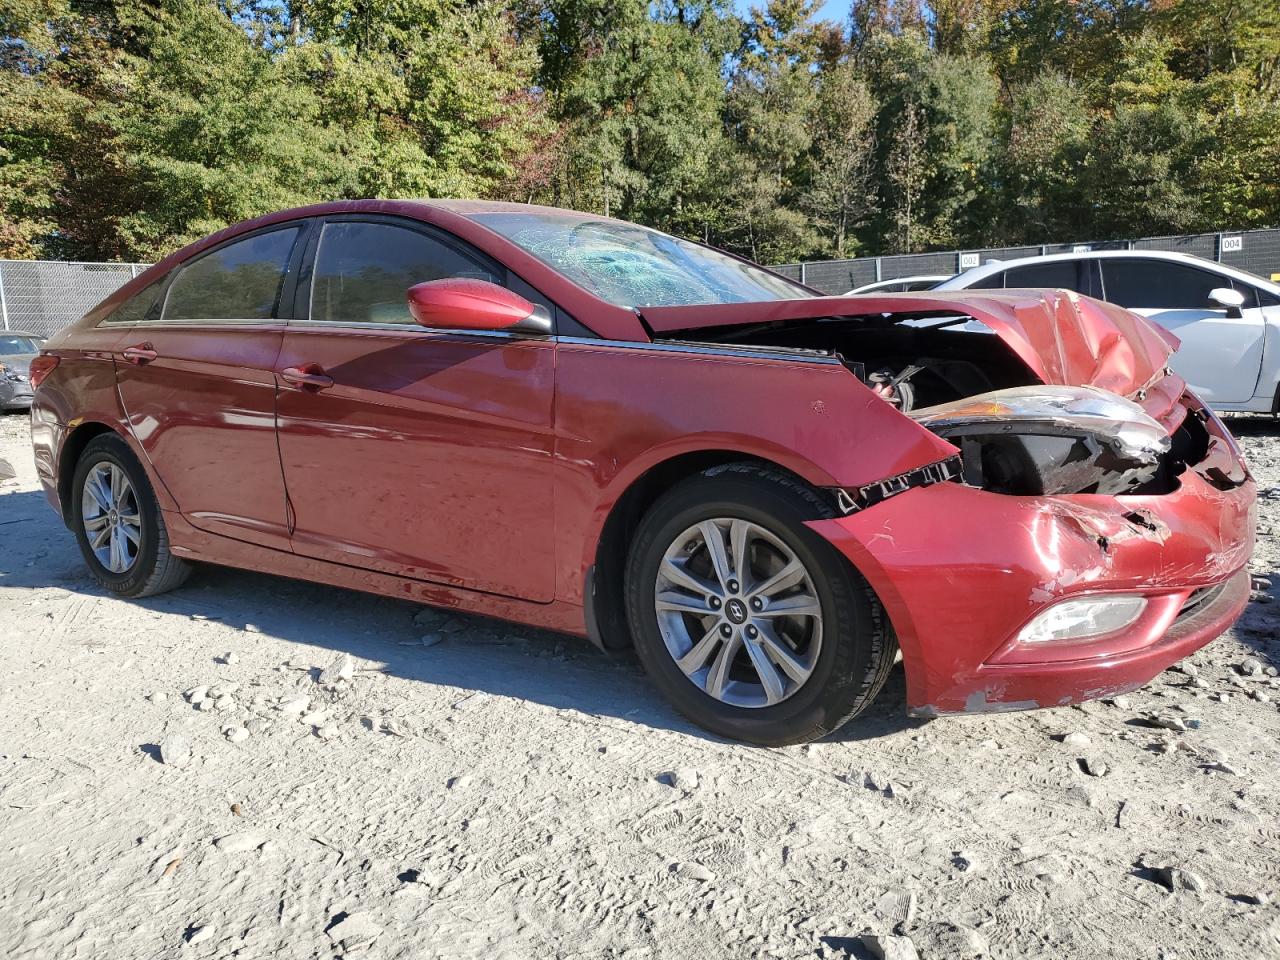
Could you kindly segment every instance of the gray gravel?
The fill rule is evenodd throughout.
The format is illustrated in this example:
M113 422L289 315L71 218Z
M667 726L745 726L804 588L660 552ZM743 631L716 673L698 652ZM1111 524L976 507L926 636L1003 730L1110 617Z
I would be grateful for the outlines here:
M804 748L756 749L719 741L690 726L665 705L633 662L610 660L576 639L249 572L203 567L180 591L134 603L111 598L88 581L74 543L37 492L23 417L0 418L0 456L16 466L17 479L0 483L0 933L6 958L388 958L775 958L956 957L1247 960L1280 956L1280 650L1276 531L1280 531L1280 426L1253 420L1240 428L1261 485L1257 597L1235 629L1140 691L1081 707L922 722L904 717L902 668L895 669L881 702L830 740Z

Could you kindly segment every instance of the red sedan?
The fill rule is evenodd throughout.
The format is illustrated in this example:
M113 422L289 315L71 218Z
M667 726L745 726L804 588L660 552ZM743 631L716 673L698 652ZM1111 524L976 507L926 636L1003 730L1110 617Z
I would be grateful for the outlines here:
M910 711L922 715L1060 705L1130 690L1224 631L1247 602L1256 488L1229 432L1165 365L1176 342L1132 313L1061 290L826 297L743 260L638 226L565 210L479 202L352 201L286 211L228 228L157 263L48 344L32 365L34 450L41 481L99 582L121 596L142 597L180 585L194 560L231 565L412 599L578 634L611 651L634 646L654 682L686 716L721 735L773 745L826 735L868 706L902 650Z

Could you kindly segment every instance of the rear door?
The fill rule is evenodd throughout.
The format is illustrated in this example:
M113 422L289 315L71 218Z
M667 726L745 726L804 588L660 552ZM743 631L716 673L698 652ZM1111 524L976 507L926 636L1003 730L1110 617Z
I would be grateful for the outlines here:
M277 318L280 301L291 296L305 227L295 223L265 229L227 242L182 265L157 288L154 299L119 319L133 324L117 351L118 386L130 426L161 481L192 525L220 535L289 550L284 487L275 435L275 367L283 336L283 322Z
M283 378L278 404L279 445L293 518L293 549L300 554L404 576L539 601L553 598L552 415L555 352L553 339L524 334L428 330L411 321L405 291L415 283L449 277L469 277L507 283L506 271L456 239L416 222L377 217L327 217L309 247L309 275L301 287L277 366Z
M1155 259L1117 257L1101 259L1105 299L1153 320L1178 336L1182 342L1170 364L1206 402L1245 402L1253 397L1261 371L1265 324L1250 287L1237 286L1246 296L1246 307L1235 315L1208 301L1211 289L1234 286L1229 277L1187 264Z

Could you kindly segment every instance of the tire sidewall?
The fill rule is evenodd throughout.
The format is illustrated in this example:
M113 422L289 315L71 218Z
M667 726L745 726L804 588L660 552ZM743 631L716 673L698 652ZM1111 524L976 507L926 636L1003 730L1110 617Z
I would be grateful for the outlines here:
M761 483L730 477L716 477L684 485L659 501L638 530L627 569L628 614L637 652L649 675L676 707L690 719L720 735L766 745L792 743L811 738L814 730L830 730L848 715L862 688L862 678L871 655L867 645L872 623L848 562L803 523L809 519L788 496ZM820 603L823 620L822 647L812 675L797 692L777 705L755 708L737 707L721 702L696 686L676 665L660 633L654 605L658 567L667 548L680 534L700 521L716 517L743 519L765 528L789 547L808 570Z
M148 479L137 460L124 442L115 436L103 435L91 441L78 461L73 477L70 500L72 528L83 557L97 581L112 592L129 595L142 589L156 567L159 541L157 508ZM94 554L83 526L83 488L86 477L93 468L102 463L110 463L124 471L134 491L141 522L141 531L138 555L133 565L123 573L114 573L103 566Z

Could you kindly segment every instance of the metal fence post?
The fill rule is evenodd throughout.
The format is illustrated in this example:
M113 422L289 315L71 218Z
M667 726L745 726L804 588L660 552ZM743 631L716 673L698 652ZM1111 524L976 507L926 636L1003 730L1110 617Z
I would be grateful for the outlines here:
M4 264L0 261L0 317L3 321L3 330L10 330L7 301L5 293L4 278Z
M799 272L800 274L799 279L801 284L807 284L807 278L806 263L802 261L799 265Z
M879 283L882 279L882 259L879 257L875 257L875 282Z

